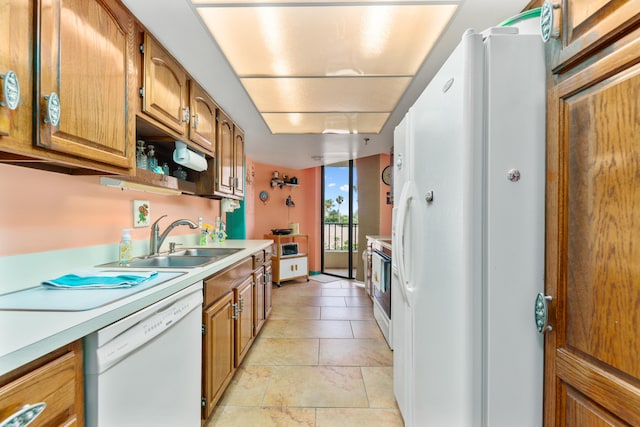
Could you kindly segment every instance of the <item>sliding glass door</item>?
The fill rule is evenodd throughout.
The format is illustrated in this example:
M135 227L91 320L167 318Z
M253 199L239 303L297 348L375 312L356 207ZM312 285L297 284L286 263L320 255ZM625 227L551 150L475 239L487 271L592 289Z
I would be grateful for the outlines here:
M358 252L358 230L357 175L355 171L355 160L328 165L322 167L322 179L323 183L322 194L323 218L321 234L322 238L322 273L351 279L355 278L357 265L355 256Z

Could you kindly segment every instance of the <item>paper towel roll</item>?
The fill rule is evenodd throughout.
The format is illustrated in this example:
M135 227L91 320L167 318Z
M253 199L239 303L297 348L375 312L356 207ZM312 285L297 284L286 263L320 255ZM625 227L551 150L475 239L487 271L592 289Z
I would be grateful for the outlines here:
M199 172L207 169L207 163L206 158L202 155L193 151L188 149L185 143L180 141L176 141L176 149L174 150L173 157L174 162L188 168Z
M288 228L292 229L292 234L299 234L299 223L289 223L288 226Z

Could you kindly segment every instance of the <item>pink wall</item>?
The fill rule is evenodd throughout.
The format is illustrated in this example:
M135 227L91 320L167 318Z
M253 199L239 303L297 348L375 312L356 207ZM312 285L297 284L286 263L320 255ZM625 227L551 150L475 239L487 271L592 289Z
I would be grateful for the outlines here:
M391 186L388 186L381 182L380 189L380 219L379 234L383 236L391 236L392 216L392 205L386 203L387 197L386 193L391 191ZM380 154L380 171L382 172L386 166L390 166L390 155L386 154Z
M161 222L165 226L175 219L188 218L196 221L199 216L212 223L220 210L218 201L190 196L167 196L135 191L125 191L100 185L98 176L73 176L8 165L0 164L0 256L12 255L96 245L117 243L120 239L123 228L133 228L132 200L145 200L150 202L151 223L164 214L169 215ZM132 240L148 239L150 230L149 226L132 229ZM194 232L186 227L178 227L172 233L176 235Z
M247 175L249 180L247 187L245 202L247 218L247 239L261 239L274 228L289 228L288 223L299 223L300 229L300 234L308 234L310 247L309 262L310 271L320 271L320 255L318 250L320 239L320 168L314 168L299 170L278 167L254 162L247 158ZM285 175L297 177L299 185L295 187L272 188L270 184L272 176L276 169L281 177ZM259 195L263 190L269 194L269 199L264 203L259 199ZM295 203L295 207L286 207L285 200L290 195Z

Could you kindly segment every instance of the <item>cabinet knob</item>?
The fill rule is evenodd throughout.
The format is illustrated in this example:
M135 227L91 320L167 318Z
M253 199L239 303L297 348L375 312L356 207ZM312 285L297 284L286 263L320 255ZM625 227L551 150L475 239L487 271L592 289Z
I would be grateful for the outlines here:
M1 74L0 77L3 80L2 85L2 100L0 101L0 105L8 108L11 110L15 110L18 106L20 98L20 87L19 83L18 78L15 72L8 70L5 74Z
M46 101L44 122L53 126L58 126L60 121L60 116L61 112L60 107L60 101L58 96L54 91L49 95L45 95L44 100Z
M193 114L193 129L198 129L199 121L199 115L197 114Z
M184 109L183 107L183 117L182 122L186 124L189 124L190 120L190 111L189 107L185 107Z
M540 32L543 42L548 42L552 38L558 38L560 35L560 20L556 20L556 9L560 9L560 3L553 3L549 0L545 0L541 8L540 25Z

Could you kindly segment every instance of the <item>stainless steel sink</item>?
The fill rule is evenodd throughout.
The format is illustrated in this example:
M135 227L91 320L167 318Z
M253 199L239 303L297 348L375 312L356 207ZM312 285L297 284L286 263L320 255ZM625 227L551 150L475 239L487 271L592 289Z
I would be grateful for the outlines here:
M130 262L128 266L131 267L142 267L165 268L180 268L197 267L202 266L217 260L219 258L207 256L156 256L147 258L135 259Z
M168 254L169 256L174 257L190 256L201 257L215 257L219 259L231 255L243 249L241 248L186 248L186 249L178 251Z

